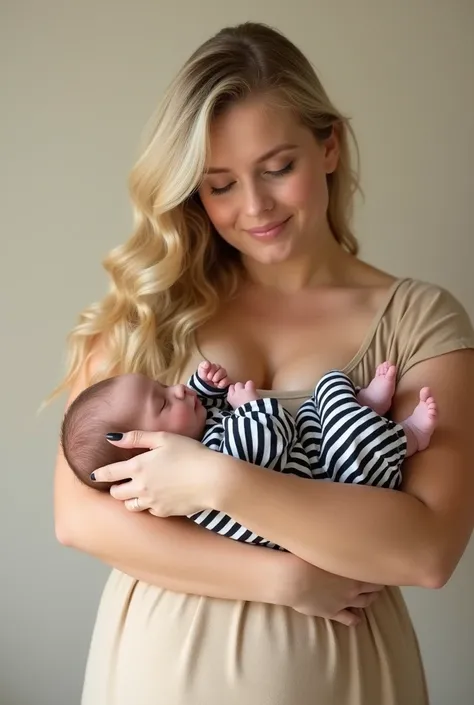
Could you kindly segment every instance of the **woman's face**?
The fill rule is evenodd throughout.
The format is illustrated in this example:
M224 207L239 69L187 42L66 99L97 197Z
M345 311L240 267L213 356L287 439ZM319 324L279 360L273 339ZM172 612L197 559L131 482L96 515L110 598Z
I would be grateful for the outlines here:
M209 156L204 179L199 192L204 207L215 228L224 240L241 252L244 257L263 264L278 263L311 251L321 237L328 233L327 213L328 201L327 175L336 169L338 157L338 142L335 134L322 143L318 142L310 131L299 122L290 110L276 107L263 97L249 99L236 104L216 118L211 128Z

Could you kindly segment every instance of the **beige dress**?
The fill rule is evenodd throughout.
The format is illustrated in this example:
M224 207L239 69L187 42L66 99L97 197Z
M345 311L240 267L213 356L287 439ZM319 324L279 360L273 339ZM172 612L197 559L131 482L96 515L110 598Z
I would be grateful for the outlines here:
M366 610L362 623L355 629L321 618L310 618L285 607L178 594L141 582L114 570L111 574L103 594L92 639L81 705L426 705L428 699L418 643L399 588L386 588L374 605ZM345 369L356 385L367 385L378 363L386 359L397 362L400 376L417 362L457 349L474 347L474 333L465 311L451 295L438 287L404 278L393 285L360 350ZM311 390L276 394L293 414Z

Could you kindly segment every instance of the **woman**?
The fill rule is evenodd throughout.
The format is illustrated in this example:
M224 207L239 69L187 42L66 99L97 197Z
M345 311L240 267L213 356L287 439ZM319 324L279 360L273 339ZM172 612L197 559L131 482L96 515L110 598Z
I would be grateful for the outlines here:
M439 287L408 279L397 279L359 261L349 215L357 180L350 163L348 122L333 106L306 59L287 39L265 26L248 24L223 30L196 51L169 88L156 117L156 126L130 178L136 221L132 238L109 255L105 266L112 279L111 292L85 313L71 337L71 363L61 390L69 387L71 400L92 380L122 372L140 371L156 378L185 381L203 357L224 365L234 380L254 380L260 389L278 396L293 414L325 370L343 368L357 385L366 385L379 362L389 358L397 364L400 377L392 415L401 419L413 405L420 387L430 385L440 407L439 426L430 448L405 463L403 492L290 478L221 456L188 439L144 432L126 434L122 444L154 448L137 459L98 470L97 479L133 478L104 496L76 483L59 450L55 486L57 539L95 556L114 567L101 602L91 646L82 705L175 705L213 703L268 705L415 705L427 703L423 670L411 622L397 585L440 586L447 581L464 551L473 526L473 476L469 466L474 450L468 415L474 391L474 332L460 303ZM289 550L288 554L252 547L210 533L177 516L212 505Z

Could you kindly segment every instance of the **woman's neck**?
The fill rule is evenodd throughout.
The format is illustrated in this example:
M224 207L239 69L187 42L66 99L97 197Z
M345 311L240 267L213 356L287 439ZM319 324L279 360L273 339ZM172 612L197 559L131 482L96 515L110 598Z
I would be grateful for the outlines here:
M309 251L302 252L292 258L280 263L270 264L264 264L248 259L243 262L247 275L248 281L253 285L277 290L282 293L292 293L342 282L346 279L344 275L354 262L354 257L345 251L331 234L327 239L318 246Z

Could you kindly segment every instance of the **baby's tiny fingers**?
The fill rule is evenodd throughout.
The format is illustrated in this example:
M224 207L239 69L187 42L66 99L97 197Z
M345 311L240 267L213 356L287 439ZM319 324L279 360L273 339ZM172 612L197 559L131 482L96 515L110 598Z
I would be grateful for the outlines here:
M204 371L204 376L207 382L212 382L214 374L215 374L215 366L211 363L208 368Z
M227 376L226 371L224 368L219 368L215 374L214 373L213 381L217 383L219 382Z

